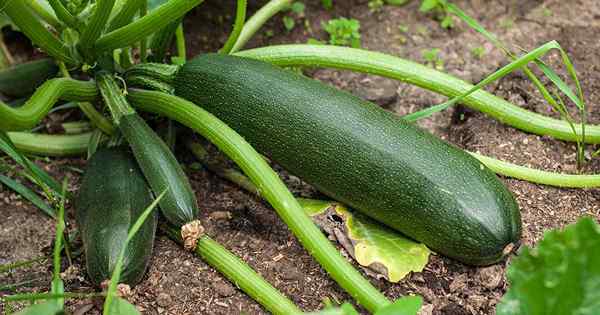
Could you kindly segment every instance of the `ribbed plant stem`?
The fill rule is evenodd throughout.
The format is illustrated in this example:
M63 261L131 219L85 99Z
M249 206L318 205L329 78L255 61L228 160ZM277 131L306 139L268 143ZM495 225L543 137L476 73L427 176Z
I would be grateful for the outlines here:
M102 52L109 51L131 45L154 33L181 17L186 13L201 3L204 0L170 0L148 14L133 22L104 35L95 43L95 48L97 53Z
M311 255L317 260L336 282L369 311L374 312L380 308L389 305L390 301L382 294L341 256L337 250L305 213L299 204L278 176L258 153L239 135L216 117L192 103L183 99L163 93L131 89L128 94L128 98L131 104L142 110L159 114L175 120L192 129L211 141L240 166L240 167L256 185L265 199L269 202Z
M214 240L205 235L199 239L195 252L199 256L206 262L222 274L239 288L263 306L267 310L272 313L278 315L296 314L301 312L292 302L270 284L243 261ZM179 230L174 227L161 227L166 231L170 238L181 244L182 243Z
M337 46L317 45L281 45L254 49L239 52L235 55L263 60L281 66L304 66L337 68L378 75L409 83L450 97L456 97L470 90L473 85L452 76L423 65L397 57L377 52ZM581 133L574 134L568 122L541 115L522 108L483 90L479 90L461 100L466 106L484 113L506 124L535 134L552 136L557 139L569 141L581 141ZM586 125L585 143L600 144L600 125ZM576 124L576 130L581 130L581 124Z
M231 50L235 44L244 26L246 15L247 0L237 0L237 6L235 22L232 30L226 42L223 47L219 52L223 54L229 54Z
M60 99L68 101L91 101L95 100L98 94L96 86L93 82L80 81L66 78L56 78L45 82L42 86L40 86L25 104L17 108L13 108L0 101L0 130L7 131L14 131L27 130L33 128L48 112L55 103Z
M243 48L243 47L258 30L273 16L291 4L292 0L271 0L256 12L251 18L247 20L240 34L232 48L230 53L234 53Z
M16 24L23 33L35 44L45 51L49 55L68 64L75 64L77 63L76 59L72 57L68 47L60 39L56 37L42 25L36 16L31 11L24 0L14 1L5 0L0 2L3 10L10 18L12 22Z

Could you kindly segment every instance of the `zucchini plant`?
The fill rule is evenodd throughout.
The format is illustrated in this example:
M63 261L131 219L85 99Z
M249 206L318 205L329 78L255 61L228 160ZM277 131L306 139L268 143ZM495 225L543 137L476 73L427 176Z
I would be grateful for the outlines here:
M267 19L291 4L285 0L271 0L246 22L246 0L238 0L232 33L218 53L202 55L187 62L181 20L185 13L199 5L203 0L170 0L151 6L144 0L82 2L83 7L64 6L63 1L51 1L50 9L32 2L0 0L0 7L13 23L51 58L0 72L0 91L32 93L24 104L15 108L0 101L0 131L18 148L31 153L64 155L95 151L103 157L101 132L115 143L123 136L137 162L121 155L107 163L129 178L112 178L116 183L103 184L86 175L80 194L78 218L85 248L102 248L102 238L94 237L98 231L89 227L89 217L127 215L131 224L148 200L147 184L155 195L165 221L163 230L223 272L249 294L275 313L298 312L290 301L278 304L276 291L254 277L252 282L239 280L253 275L247 267L224 253L203 231L198 217L198 201L176 157L137 111L151 113L173 120L211 141L237 164L312 256L318 261L334 280L370 313L391 314L402 301L392 303L342 257L305 212L261 154L266 155L334 199L344 203L447 256L468 264L487 265L505 258L519 243L521 228L519 211L514 198L491 171L544 182L553 182L535 171L519 170L490 158L469 154L416 127L411 120L449 107L460 101L520 129L571 141L600 143L600 128L545 117L515 106L482 90L483 86L531 62L538 62L538 57L559 46L552 42L523 56L474 86L429 68L396 57L360 49L322 45L283 45L239 51ZM410 117L399 118L370 103L276 66L312 66L316 65L360 71L406 81L453 97L450 101ZM63 151L45 148L30 130L36 127L60 100L74 102L89 120L95 131L57 140ZM133 255L123 272L123 281L135 283L144 273L157 219L153 215L140 226L139 236L126 235L134 249L128 253L121 246L122 255ZM122 272L112 264L114 252L101 253L95 258L88 255L88 272L96 283L109 274ZM105 189L125 183L137 189L113 197L114 208L99 204ZM174 38L177 44L177 56L166 63L167 52ZM109 222L122 236L130 225L118 227ZM549 71L544 71L557 86L562 83ZM419 308L420 299L413 300L407 309ZM589 185L600 185L600 180L590 178ZM89 166L93 171L97 158L92 158ZM138 165L144 177L133 171ZM75 142L68 150L67 138Z

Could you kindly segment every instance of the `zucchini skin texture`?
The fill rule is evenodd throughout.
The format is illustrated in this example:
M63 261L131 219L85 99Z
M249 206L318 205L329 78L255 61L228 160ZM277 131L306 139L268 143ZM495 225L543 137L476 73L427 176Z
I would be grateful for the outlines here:
M195 195L187 178L176 158L161 138L146 124L144 120L134 113L121 117L119 127L122 134L128 142L143 173L155 194L157 195L169 188L159 203L162 213L170 223L180 227L196 219L199 211Z
M150 188L146 182L133 157L127 148L120 147L116 148L101 148L89 159L76 202L76 220L81 233L85 253L87 272L93 283L99 286L104 280L110 279L119 254L126 239L128 231L153 200ZM130 242L126 252L120 282L131 285L135 285L142 279L151 259L155 233L158 220L158 212L154 210Z
M506 249L518 244L521 233L520 213L515 199L494 173L468 154L369 102L311 79L257 60L216 54L205 54L185 64L177 75L174 82L175 94L199 105L225 122L243 136L254 146L289 171L328 195L424 244L439 253L471 265L488 265L500 260L506 255Z
M14 97L22 97L33 93L37 87L44 83L48 79L53 77L58 73L59 69L55 62L50 58L46 58L15 65L0 72L0 92L6 95Z

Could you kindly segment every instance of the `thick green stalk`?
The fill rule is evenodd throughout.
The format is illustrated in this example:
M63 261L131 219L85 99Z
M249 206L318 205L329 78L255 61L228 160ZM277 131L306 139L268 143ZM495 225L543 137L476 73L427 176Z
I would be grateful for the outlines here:
M21 153L37 155L62 157L67 156L75 156L80 155L86 152L88 144L91 138L92 132L88 132L79 134L65 135L53 135L36 133L16 132L7 132L8 136L15 146Z
M17 108L13 108L0 101L0 130L5 131L12 131L27 130L32 128L41 121L55 103L60 99L68 101L91 101L95 100L98 94L98 90L93 82L80 81L66 78L56 78L45 82L42 86L40 86L27 102L22 106Z
M25 2L26 1L5 0L0 2L4 12L9 16L12 22L16 24L19 28L33 43L41 48L49 55L68 64L77 64L77 60L72 56L70 50L61 40L56 37L42 25L36 16L32 12Z
M290 0L271 0L254 14L251 18L247 20L240 34L230 52L230 53L234 53L240 50L261 27L273 16L278 13L285 8L289 6L293 2Z
M70 27L75 29L79 29L80 25L80 23L78 19L74 16L65 8L60 0L48 0L55 13L59 20L60 20L65 23Z
M142 110L159 114L175 120L192 129L211 141L227 155L232 158L257 186L264 197L273 207L306 249L312 254L336 282L368 310L374 312L380 308L390 304L389 300L375 288L355 269L344 259L304 212L296 200L278 176L258 153L239 135L216 117L192 103L183 99L163 93L131 89L128 94L128 98L132 104Z
M120 10L116 16L110 21L107 31L110 32L126 25L132 21L136 13L138 13L144 4L145 0L129 0L124 4L122 5Z
M284 315L291 314L295 314L300 311L292 302L270 284L243 261L225 248L217 242L206 235L199 239L195 252L199 256L207 263L221 273L243 291L259 303L267 310L273 314L279 314ZM182 244L180 233L177 228L162 226L172 240Z
M158 62L163 62L168 50L171 46L172 41L176 31L181 22L182 21L177 20L164 27L153 36L150 46L151 52L152 52L151 61Z
M60 31L63 27L62 23L58 20L56 16L51 12L49 8L40 1L38 0L25 0L29 8L40 18L47 24L55 29Z
M84 30L79 41L81 49L87 58L89 58L88 62L93 61L91 57L100 55L101 51L95 51L93 48L95 43L103 32L105 28L115 2L115 0L97 0L94 12Z
M249 50L236 53L236 55L263 60L281 66L306 66L329 67L350 70L383 76L405 82L451 97L455 97L463 94L471 89L473 85L452 76L414 62L381 53L345 47L320 45L279 45ZM466 106L482 112L506 124L535 134L548 135L561 140L572 141L582 141L581 133L575 135L568 122L541 115L522 108L482 90L479 90L461 100ZM600 144L600 125L586 125L585 143ZM581 131L581 124L577 124L576 129Z
M97 53L103 52L131 45L136 42L141 40L151 34L156 32L166 26L173 21L178 19L186 13L201 3L204 0L170 0L148 14L129 24L106 34L99 39L95 44L95 48Z
M219 52L223 54L230 54L231 50L237 41L243 28L246 17L247 0L237 0L237 6L235 22L232 31L223 47Z
M564 174L539 170L517 165L471 152L467 152L469 153L480 161L493 171L502 175L520 179L535 183L559 187L572 188L583 188L600 187L600 175L582 175Z
M176 31L176 39L177 55L181 64L185 63L187 59L186 47L184 31L183 27L183 23L180 23Z
M96 75L96 79L98 87L107 105L110 109L111 114L115 123L119 125L121 117L128 115L136 113L131 106L127 102L125 98L121 95L121 91L113 78L112 74L105 72L101 72ZM110 102L106 102L106 100L110 100Z

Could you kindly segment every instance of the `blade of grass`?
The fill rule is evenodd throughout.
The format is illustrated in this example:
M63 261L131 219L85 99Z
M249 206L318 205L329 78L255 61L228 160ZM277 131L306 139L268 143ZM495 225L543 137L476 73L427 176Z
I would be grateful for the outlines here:
M53 256L53 273L51 293L56 294L64 294L64 284L60 277L61 265L61 253L63 246L63 234L65 229L64 212L66 197L65 198L68 184L67 178L65 178L62 184L62 197L58 209L58 216L56 219L56 228ZM60 309L63 309L64 305L64 299L57 299L55 302Z
M50 217L54 218L56 215L55 210L51 207L41 198L37 194L27 187L20 183L4 175L0 175L0 182L20 195L29 201L43 212Z
M111 277L109 287L106 294L106 298L104 303L104 307L103 314L107 315L111 314L110 309L113 305L113 298L116 294L117 284L120 278L120 276L124 258L128 244L138 231L152 211L154 210L160 201L168 190L166 188L144 211L136 221L129 231L126 239L121 249Z
M0 273L8 272L16 269L21 268L28 267L40 262L47 260L49 258L46 256L41 256L36 258L24 261L21 261L8 264L0 265Z

